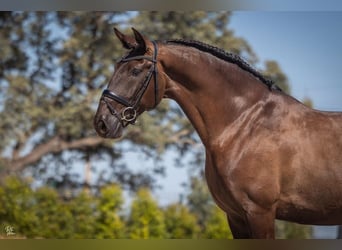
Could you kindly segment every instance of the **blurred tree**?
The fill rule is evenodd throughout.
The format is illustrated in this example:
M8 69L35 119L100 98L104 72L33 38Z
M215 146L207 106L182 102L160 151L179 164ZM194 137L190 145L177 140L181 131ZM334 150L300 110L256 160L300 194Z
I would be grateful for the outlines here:
M36 226L37 231L32 234L31 237L54 238L71 238L74 234L74 230L73 226L75 219L65 203L61 201L56 190L48 187L41 187L33 193L33 198L35 201L34 211L37 218L37 222ZM25 232L25 236L30 236L30 232Z
M270 79L275 83L285 92L289 94L290 94L290 88L287 76L283 73L279 65L276 61L270 61L270 60L265 62L265 68L263 72L266 77Z
M73 226L73 230L72 238L95 238L96 220L97 204L96 203L93 196L87 192L82 189L78 194L71 198L67 205L69 207L65 208L71 213L73 222L69 223Z
M1 28L5 31L0 39L5 44L4 48L11 60L1 62L0 85L2 96L0 125L1 137L0 143L2 168L4 168L3 174L7 172L19 172L30 166L36 166L40 163L41 168L45 169L48 163L44 162L46 155L54 156L48 159L50 168L52 160L63 164L63 150L73 150L83 154L89 154L96 145L99 152L104 151L115 159L117 155L110 143L106 142L94 134L91 123L93 110L92 106L95 101L95 93L91 93L91 87L98 86L99 82L94 79L93 86L86 86L90 82L78 82L70 75L77 76L64 66L66 60L80 73L86 76L86 72L94 73L90 64L87 69L80 67L80 62L70 55L66 58L67 47L64 40L68 30L72 36L74 25L64 28L58 25L57 21L59 16L55 13L37 12L32 13L24 12L9 13L0 21ZM82 54L91 54L92 49L87 48ZM103 37L99 34L92 39L96 41ZM103 74L102 69L97 72L100 78ZM89 20L95 19L95 14L89 16ZM84 41L86 47L90 41ZM80 55L80 50L73 53ZM69 81L61 81L67 77ZM70 41L76 39L69 37Z
M148 189L144 188L138 191L135 198L132 203L130 215L128 219L129 238L136 239L161 238L165 238L165 227L163 214L160 210L156 201L152 198L150 193Z
M211 212L213 205L214 207L214 202L212 199L211 194L210 194L206 183L202 176L201 178L194 176L193 176L190 180L190 185L189 187L190 191L187 197L187 205L192 213L195 214L202 231L204 230L205 226L206 223Z
M209 191L206 183L203 177L192 176L189 188L189 193L187 197L187 205L192 213L196 216L198 225L200 226L200 238L208 238L223 239L232 238L232 237L226 217L226 214L220 209L215 204Z
M113 184L102 187L99 196L81 190L67 201L52 188L42 187L35 190L30 187L30 181L8 176L0 187L0 211L0 223L1 227L0 237L13 238L82 238L113 238L194 238L231 239L232 235L227 225L225 213L218 208L212 201L208 208L208 213L205 217L205 221L200 223L199 214L192 213L187 206L180 204L172 204L162 209L152 198L149 189L143 189L138 192L135 199L132 203L129 213L123 211L122 205L124 201L119 186ZM301 239L312 237L312 227L277 221L276 226L277 238ZM11 226L15 235L6 237L5 226Z
M119 214L122 208L123 200L121 188L117 185L109 185L101 188L100 195L98 199L98 203L96 213L98 213L96 223L95 229L95 233L94 237L102 239L107 238L121 238L125 237L125 226L124 221L120 218Z
M181 204L177 203L173 204L167 206L164 211L166 238L182 239L183 238L197 238L200 231L200 227L198 226L196 217L190 213L189 208Z
M302 101L305 105L311 108L313 108L313 103L311 99L307 97L305 97Z
M163 122L168 118L161 119L169 107L161 104L154 116L144 116L139 127L133 127L128 131L125 141L130 142L124 146L111 140L105 140L95 135L92 122L101 91L113 72L114 61L124 53L112 34L112 28L127 22L131 13L77 12L17 12L11 13L5 12L0 15L0 26L3 32L0 37L0 43L5 54L0 61L1 118L0 123L0 168L2 177L11 172L19 173L28 168L36 178L43 179L54 178L60 181L76 162L89 166L100 160L110 162L107 173L100 183L119 181L127 188L137 190L140 186L153 185L154 175L163 173L161 165L152 166L150 171L143 170L133 173L124 162L118 163L122 149L128 145L134 150L138 148L149 157L158 158L167 146L178 142L178 138L186 133L179 131L176 118L163 126ZM172 138L168 139L168 134L175 134ZM178 131L173 133L176 126Z
M264 75L278 85L285 93L290 94L291 94L291 90L289 80L285 73L282 71L280 66L277 62L272 60L269 60L264 62L265 66L263 72ZM309 97L305 97L302 101L302 103L311 108L313 107L313 103L311 99Z
M282 221L276 221L276 237L280 239L308 239L312 238L313 234L312 226L306 225L301 225L299 224Z
M39 227L39 221L34 209L35 204L35 200L33 198L33 192L29 185L28 185L27 181L12 177L7 177L4 181L3 185L0 189L0 220L1 226L6 225L10 225L14 230L16 236L24 235L27 237L31 237L38 234L39 230L45 230Z
M257 59L249 44L243 38L235 37L233 30L229 29L229 24L231 13L226 11L218 12L206 12L202 11L186 12L175 12L171 11L167 12L142 11L131 20L130 24L139 29L145 34L153 39L164 40L178 38L197 40L223 48L228 51L241 55L247 60L251 62L256 62Z
M231 232L227 223L227 218L225 213L219 208L215 205L213 205L210 212L206 222L205 225L204 231L202 234L202 238L217 239L231 239L234 237L233 236Z

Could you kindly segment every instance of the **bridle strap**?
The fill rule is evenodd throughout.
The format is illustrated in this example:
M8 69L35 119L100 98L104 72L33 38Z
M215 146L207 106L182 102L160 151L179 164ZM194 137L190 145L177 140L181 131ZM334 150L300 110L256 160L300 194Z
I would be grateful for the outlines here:
M135 56L133 57L123 58L118 61L121 62L126 62L134 60L142 60L142 59L150 61L154 63L156 63L156 60L153 56L153 58L146 56Z
M138 106L149 84L153 74L154 78L154 88L155 102L154 107L156 107L158 103L158 90L159 92L157 74L158 74L157 67L157 59L158 49L156 41L152 41L154 48L154 52L152 57L144 56L138 56L123 58L118 62L126 62L134 60L147 60L152 62L153 64L146 77L142 85L135 94L132 99L132 103L128 99L113 92L108 89L106 89L103 91L101 99L105 102L107 106L113 115L116 116L124 127L130 124L134 124L136 119L137 111ZM121 116L117 113L113 107L104 97L109 98L127 107L120 112Z
M109 97L109 98L114 100L119 103L127 107L132 105L126 100L126 98L116 94L115 93L110 91L109 89L105 89L102 94L102 96Z
M154 49L154 53L153 57L154 63L154 68L153 72L154 76L154 89L155 103L153 108L155 108L157 106L158 102L158 96L159 88L157 76L158 74L157 64L156 66L157 60L158 48L156 43L157 42L153 41Z

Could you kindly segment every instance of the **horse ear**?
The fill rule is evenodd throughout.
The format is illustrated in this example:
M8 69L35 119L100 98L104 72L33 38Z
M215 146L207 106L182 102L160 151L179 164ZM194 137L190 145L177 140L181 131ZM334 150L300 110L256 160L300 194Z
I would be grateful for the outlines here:
M114 31L116 35L121 42L124 48L129 49L134 49L136 46L136 44L133 38L127 36L120 32L118 29L114 28Z
M146 52L147 48L146 44L146 40L145 39L140 32L139 32L134 28L132 26L132 29L134 33L135 39L138 45L139 50L143 50L141 51Z

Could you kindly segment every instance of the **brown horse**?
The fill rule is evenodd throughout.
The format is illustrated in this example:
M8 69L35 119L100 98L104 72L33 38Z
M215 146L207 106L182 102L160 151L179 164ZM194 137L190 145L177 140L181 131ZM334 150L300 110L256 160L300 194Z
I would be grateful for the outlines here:
M139 114L156 107L163 97L173 99L181 106L199 135L206 149L206 163L205 170L207 182L212 195L220 208L225 211L234 238L274 238L274 225L275 219L285 220L305 224L328 225L342 224L342 113L317 111L309 108L282 91L238 57L215 47L197 41L173 40L161 42L150 41L133 28L134 37L126 36L115 29L116 35L129 53L117 63L115 72L101 98L94 122L97 133L105 138L117 138L122 135L123 127L134 122Z

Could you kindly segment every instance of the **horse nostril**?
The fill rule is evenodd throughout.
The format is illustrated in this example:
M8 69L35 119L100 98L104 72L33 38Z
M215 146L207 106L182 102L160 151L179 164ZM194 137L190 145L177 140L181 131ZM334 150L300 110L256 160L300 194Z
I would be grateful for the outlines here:
M101 134L105 134L107 131L108 130L106 125L104 121L102 120L100 120L97 125L98 130Z

